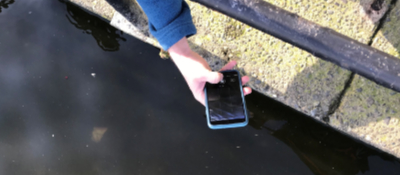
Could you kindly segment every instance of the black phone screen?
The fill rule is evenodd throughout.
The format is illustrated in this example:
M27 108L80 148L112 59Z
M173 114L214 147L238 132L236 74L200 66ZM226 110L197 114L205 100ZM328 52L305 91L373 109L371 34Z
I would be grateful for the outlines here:
M206 88L207 94L209 115L211 124L224 124L244 122L245 120L245 114L241 90L242 86L239 80L240 77L236 71L228 71L223 73L223 80L217 84L206 83Z

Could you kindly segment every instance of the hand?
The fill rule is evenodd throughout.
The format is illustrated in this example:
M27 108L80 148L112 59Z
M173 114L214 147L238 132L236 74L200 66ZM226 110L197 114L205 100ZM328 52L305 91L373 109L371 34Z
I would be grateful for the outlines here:
M220 72L212 72L207 62L199 55L190 49L186 37L184 37L179 41L168 49L168 51L172 59L180 71L186 81L196 100L205 106L205 95L204 91L205 83L207 82L215 84L222 80L223 76ZM231 61L220 70L227 70L231 69L236 65L236 61ZM244 87L243 90L244 95L250 94L252 90L248 87ZM249 76L243 76L242 81L243 85L249 81Z

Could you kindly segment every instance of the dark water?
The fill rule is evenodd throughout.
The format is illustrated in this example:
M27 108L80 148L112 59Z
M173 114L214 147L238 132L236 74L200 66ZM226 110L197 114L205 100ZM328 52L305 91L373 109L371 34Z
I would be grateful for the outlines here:
M15 1L11 0L0 0L0 175L57 175L78 174L91 175L140 174L299 174L400 174L400 161L394 158L355 141L331 129L268 98L256 93L247 97L248 108L253 114L250 125L244 128L215 131L208 129L204 115L204 108L193 99L182 77L171 61L158 58L158 50L111 27L105 22L68 3L46 0Z

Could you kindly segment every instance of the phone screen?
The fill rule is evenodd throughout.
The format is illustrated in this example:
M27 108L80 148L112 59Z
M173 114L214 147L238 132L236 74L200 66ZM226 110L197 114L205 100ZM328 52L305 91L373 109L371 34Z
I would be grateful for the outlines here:
M242 86L239 80L240 77L236 71L231 71L227 72L223 72L223 80L217 84L206 83L209 115L211 124L226 124L244 122L245 120L245 114L241 90Z

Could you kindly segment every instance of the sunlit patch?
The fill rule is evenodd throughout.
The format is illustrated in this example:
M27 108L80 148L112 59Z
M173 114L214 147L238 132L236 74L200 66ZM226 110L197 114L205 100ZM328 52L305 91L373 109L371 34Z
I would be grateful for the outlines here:
M97 143L100 142L103 136L108 129L109 128L103 127L94 127L92 133L92 139L91 137L92 141L93 141Z

